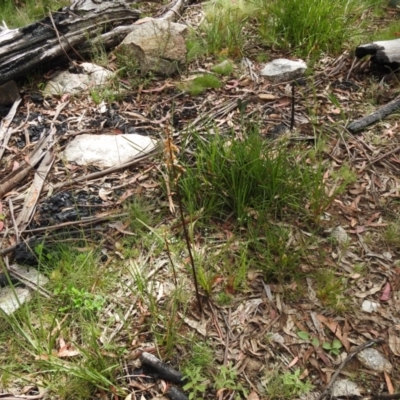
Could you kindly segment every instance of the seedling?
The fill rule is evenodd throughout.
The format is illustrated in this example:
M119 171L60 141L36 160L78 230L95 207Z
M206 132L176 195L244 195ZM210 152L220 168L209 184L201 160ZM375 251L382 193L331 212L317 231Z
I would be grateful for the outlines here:
M342 348L342 344L339 340L335 339L331 342L325 342L321 345L324 349L329 351L329 353L330 353L337 356L340 354L340 349Z
M82 289L81 290L73 286L70 285L66 288L57 288L53 293L57 296L64 296L70 300L70 304L60 307L60 312L66 312L72 309L80 310L84 313L90 312L92 313L96 312L101 311L106 301L104 297L100 295L95 295L88 292Z
M232 364L233 363L228 363L228 365L223 365L220 367L219 374L215 378L214 387L219 391L225 389L231 391L235 391L241 394L247 399L248 393L244 388L239 381L238 373ZM235 398L241 398L243 397L237 396Z
M336 356L340 354L340 349L342 348L342 344L339 340L335 339L331 342L323 342L322 344L322 348L326 350L330 353ZM320 341L316 338L311 338L311 337L308 332L300 331L297 334L299 338L310 343L311 344L315 347L319 347L321 346Z
M197 399L197 396L205 393L207 386L208 381L201 373L201 366L195 366L191 368L186 368L184 372L184 378L188 383L183 386L183 390L190 391L189 396L189 400Z

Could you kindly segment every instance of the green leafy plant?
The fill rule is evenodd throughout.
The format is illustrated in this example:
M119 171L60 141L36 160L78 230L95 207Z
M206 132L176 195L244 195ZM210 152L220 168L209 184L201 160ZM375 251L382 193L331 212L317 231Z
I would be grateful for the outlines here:
M183 390L190 391L189 396L189 400L197 399L197 396L205 393L207 388L207 384L208 380L201 374L202 367L198 366L191 366L193 367L187 368L183 371L184 375L184 379L188 382L183 386Z
M291 147L290 152L286 143L272 143L264 141L261 137L256 126L250 128L243 140L230 140L217 134L209 141L197 140L197 148L195 156L195 165L188 169L181 182L186 204L191 215L201 210L204 216L222 217L231 213L235 216L240 224L246 225L247 221L257 219L263 213L267 212L276 217L289 212L307 214L307 203L314 205L319 201L325 203L324 207L308 206L313 216L318 215L329 205L325 201L326 197L324 180L322 167L315 168L307 164L307 154L300 148ZM315 187L320 188L317 193Z
M60 311L64 312L68 311L72 309L77 309L83 312L97 312L102 310L106 300L103 296L99 295L95 295L88 292L82 289L79 289L70 285L66 288L57 288L54 292L55 295L60 296L64 296L70 300L70 304L60 307Z
M141 71L140 66L134 53L130 51L125 45L123 48L119 49L115 52L116 57L115 61L118 69L116 73L118 80L119 84L123 87L130 89L141 87L145 88L154 80L154 76L151 72L145 73Z
M282 373L275 371L271 373L266 373L266 377L265 382L266 393L269 399L274 400L280 399L284 400L293 399L308 393L312 390L313 386L308 380L304 382L300 379L301 373L301 369L297 369L293 372L288 372Z
M319 299L325 306L329 307L339 313L342 313L348 310L349 304L349 298L345 295L346 283L346 278L335 275L335 271L329 270L320 270L315 272L314 277L315 275L316 287L317 287L316 294Z
M330 353L336 356L340 354L340 349L342 348L342 344L339 340L335 339L331 342L323 342L322 344L322 348L326 350ZM298 337L303 340L309 342L315 347L320 347L321 345L320 341L316 338L312 338L309 334L309 333L302 331L298 331L300 332L297 332Z
M226 389L230 391L235 391L241 394L245 397L247 397L248 393L244 388L239 381L238 373L232 364L233 363L228 363L228 365L222 365L219 370L219 373L215 377L214 386L217 390ZM234 398L241 398L240 395Z
M340 354L340 349L342 348L342 344L339 340L335 339L331 342L325 342L321 345L324 349L329 351L329 353L330 353L337 356Z

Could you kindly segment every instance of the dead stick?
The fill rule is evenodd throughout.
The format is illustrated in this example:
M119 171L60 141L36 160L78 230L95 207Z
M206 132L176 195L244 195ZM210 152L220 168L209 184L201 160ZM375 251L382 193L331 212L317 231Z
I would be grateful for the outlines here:
M386 153L381 156L378 157L373 160L372 160L367 164L366 164L364 168L361 169L361 171L365 170L368 167L378 162L384 158L399 151L400 151L400 146Z
M400 107L400 98L397 98L379 109L371 114L367 116L352 122L347 127L349 131L354 132L359 131L372 124L376 122L381 120L387 116L398 110Z
M82 176L78 178L72 178L66 182L62 182L58 184L52 185L50 186L54 189L56 189L84 181L88 181L100 178L104 176L120 170L124 168L128 168L159 153L157 152L153 153L150 153L145 156L141 157L125 163L118 166L111 167L102 171L97 172L87 175Z
M75 225L80 226L88 224L98 223L106 221L111 218L115 218L128 215L128 213L116 214L109 213L108 215L104 215L96 217L90 217L76 221L71 221L63 223L56 225L39 228L29 230L25 230L24 233L33 233L47 231L60 229L69 226ZM4 249L7 250L9 249ZM1 251L0 254L1 256Z

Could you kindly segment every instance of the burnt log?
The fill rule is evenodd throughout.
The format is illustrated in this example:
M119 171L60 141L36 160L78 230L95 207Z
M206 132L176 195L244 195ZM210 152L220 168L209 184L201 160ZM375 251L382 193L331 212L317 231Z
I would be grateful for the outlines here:
M356 48L355 53L356 57L361 58L367 55L371 55L371 61L377 64L394 66L395 67L400 65L400 39L396 39L392 40L372 42L372 43L361 45Z
M142 364L152 369L156 373L158 378L163 379L176 384L183 384L186 382L183 375L178 371L174 369L170 366L153 355L151 353L143 352L140 358Z
M88 46L88 42L103 42L104 35L104 46L115 46L124 39L128 30L119 25L129 25L139 19L140 11L131 8L130 4L136 0L77 0L71 6L62 8L41 20L21 28L10 30L0 30L0 84L25 75L40 65L45 65L58 59L73 58L79 58L81 49Z

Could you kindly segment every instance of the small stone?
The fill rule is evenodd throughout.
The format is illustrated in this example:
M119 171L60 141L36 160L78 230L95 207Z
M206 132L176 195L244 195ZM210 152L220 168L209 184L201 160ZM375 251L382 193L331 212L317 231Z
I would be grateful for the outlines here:
M357 356L358 360L366 367L375 371L380 372L385 372L390 373L393 367L391 363L377 350L372 348L367 348L358 353Z
M69 94L78 94L91 88L104 86L114 74L110 71L100 66L89 63L83 63L79 66L80 68L79 74L67 71L62 71L51 79L47 84L43 92L45 96Z
M246 365L246 369L245 367L247 373L257 374L258 373L263 369L264 365L262 362L256 359L252 358L251 357Z
M337 226L337 227L333 229L331 234L332 238L336 239L340 246L341 245L346 245L349 241L349 236L343 227L339 226Z
M346 379L338 379L333 385L331 393L333 397L346 396L361 396L360 391L357 385L353 382Z
M379 309L380 305L380 304L374 301L366 300L364 300L361 307L362 311L369 313L375 312Z
M278 333L273 333L270 337L270 339L271 341L276 343L283 344L285 343L285 340L283 336Z

